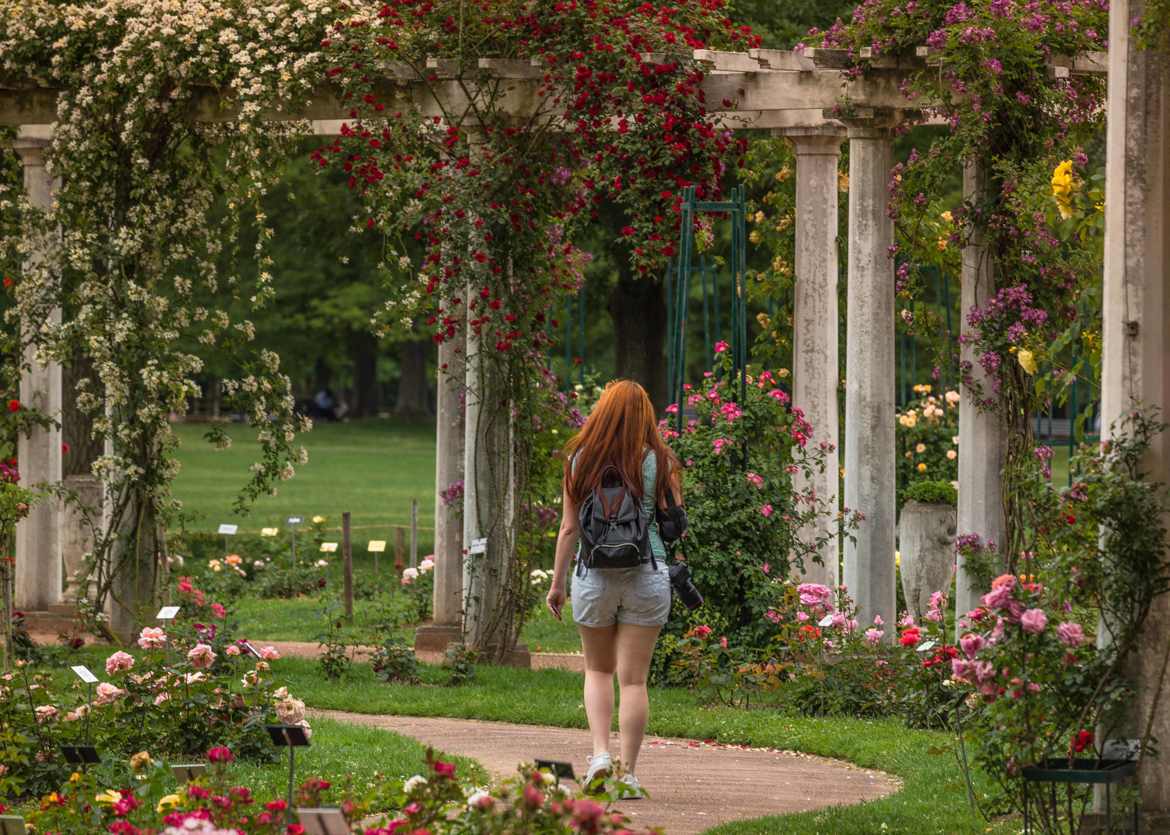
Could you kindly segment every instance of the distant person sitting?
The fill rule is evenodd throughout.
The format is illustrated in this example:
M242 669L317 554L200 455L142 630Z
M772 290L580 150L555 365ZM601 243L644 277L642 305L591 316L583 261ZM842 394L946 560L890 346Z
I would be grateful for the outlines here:
M329 387L324 387L315 394L309 406L308 413L309 417L316 419L320 418L336 422L339 418L337 398Z

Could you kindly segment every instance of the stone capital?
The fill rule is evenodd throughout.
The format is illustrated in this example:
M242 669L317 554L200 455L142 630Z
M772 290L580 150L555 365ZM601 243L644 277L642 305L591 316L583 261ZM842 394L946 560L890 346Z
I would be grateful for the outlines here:
M45 151L49 143L47 139L28 137L19 137L11 142L12 148L20 158L25 168L34 167L45 167Z
M783 136L789 138L792 142L797 156L820 155L839 156L842 142L846 139L846 129L842 126L827 125L815 127L790 128L773 131L773 136Z

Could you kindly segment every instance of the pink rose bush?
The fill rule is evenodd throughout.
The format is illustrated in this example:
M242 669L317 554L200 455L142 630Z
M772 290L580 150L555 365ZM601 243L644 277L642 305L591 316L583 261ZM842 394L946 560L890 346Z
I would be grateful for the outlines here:
M10 769L0 777L0 797L16 784L35 795L59 789L68 772L65 765L47 768L42 763L59 763L58 745L92 740L106 760L148 749L159 756L182 755L193 743L207 750L226 746L247 752L268 752L270 745L263 728L264 722L278 722L288 707L299 706L300 716L284 716L303 722L303 704L283 690L278 697L270 669L280 654L270 645L257 649L259 659L244 651L243 642L233 641L222 625L216 630L193 621L199 613L193 606L189 615L182 609L178 618L162 626L143 627L131 644L132 650L114 650L94 672L102 679L89 688L58 681L45 672L0 679L0 726L16 730L16 736L4 758ZM36 731L50 725L55 729L51 736Z

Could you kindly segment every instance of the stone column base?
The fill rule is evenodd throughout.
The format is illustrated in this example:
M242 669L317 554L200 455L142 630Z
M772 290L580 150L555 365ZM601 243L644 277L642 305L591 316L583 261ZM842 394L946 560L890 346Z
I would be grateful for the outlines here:
M445 652L449 644L462 642L462 632L459 625L427 623L418 627L415 634L415 652L434 652L441 653Z

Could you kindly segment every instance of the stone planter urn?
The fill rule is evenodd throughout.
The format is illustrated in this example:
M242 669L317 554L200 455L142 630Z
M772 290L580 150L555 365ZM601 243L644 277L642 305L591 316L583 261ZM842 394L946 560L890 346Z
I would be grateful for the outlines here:
M902 586L908 610L917 620L928 611L930 595L938 590L947 593L951 582L955 558L953 542L956 531L956 508L950 504L923 503L911 499L903 506L898 525L898 538L900 549L900 573Z

